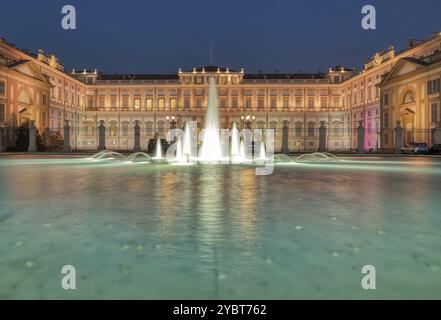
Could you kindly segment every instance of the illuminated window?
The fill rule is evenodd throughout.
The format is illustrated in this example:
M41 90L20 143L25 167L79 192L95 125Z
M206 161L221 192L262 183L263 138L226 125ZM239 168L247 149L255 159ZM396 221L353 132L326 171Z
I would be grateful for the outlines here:
M271 99L271 104L270 102L271 109L276 109L276 103L277 105L276 99Z
M124 109L128 109L128 99L123 99L123 107Z
M160 98L158 101L158 110L163 110L164 108L164 98Z
M151 109L152 111L152 100L151 98L147 98L146 101L146 109L150 111Z
M116 137L117 135L117 126L116 122L111 122L110 124L109 133L111 137Z
M245 102L245 108L250 109L251 107L251 99L246 99Z
M315 98L311 97L309 98L308 99L308 108L314 108L315 100L314 102Z
M141 106L140 105L140 100L141 99L137 98L135 99L134 100L134 108L135 110L139 110Z
M301 99L300 98L296 98L296 108L301 108Z
M170 101L170 104L171 110L176 110L177 102L178 101L174 98L173 97Z
M111 102L111 107L112 109L116 109L116 99L112 99Z
M288 99L284 99L283 105L284 109L288 109L289 107L289 100Z

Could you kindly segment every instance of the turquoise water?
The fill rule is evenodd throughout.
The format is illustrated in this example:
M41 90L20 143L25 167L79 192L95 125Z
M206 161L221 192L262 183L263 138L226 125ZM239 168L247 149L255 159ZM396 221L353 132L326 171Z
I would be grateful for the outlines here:
M230 299L363 298L441 298L441 160L428 158L356 158L331 164L300 164L278 165L271 176L256 176L252 166L182 166L96 162L73 158L55 158L1 157L0 162L0 298L75 299L84 298L187 299ZM61 285L61 267L69 264L76 268L76 290L62 290ZM376 290L363 290L361 286L361 267L368 264L376 268Z

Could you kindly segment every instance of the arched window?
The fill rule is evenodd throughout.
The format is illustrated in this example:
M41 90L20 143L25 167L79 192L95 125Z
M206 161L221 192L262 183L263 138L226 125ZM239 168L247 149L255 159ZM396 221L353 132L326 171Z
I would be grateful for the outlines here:
M122 136L128 136L129 134L129 123L126 121L125 120L122 124Z
M403 98L403 102L401 103L406 104L415 102L415 96L413 91L411 90L407 90L404 95Z
M302 122L296 122L295 125L295 136L299 137L302 136L302 132L303 126Z
M265 122L263 121L258 121L257 124L257 128L260 129L264 129L265 127Z
M117 122L115 121L111 121L110 124L109 129L109 133L110 137L116 137L117 135Z
M85 128L85 135L88 137L93 137L94 133L94 127L92 123L86 123Z
M163 137L165 133L165 122L163 121L158 121L158 133L160 137Z
M307 128L307 133L308 137L314 137L315 135L315 123L313 122L309 122L307 126L308 130Z
M149 121L146 124L146 136L149 137L153 136L153 122Z

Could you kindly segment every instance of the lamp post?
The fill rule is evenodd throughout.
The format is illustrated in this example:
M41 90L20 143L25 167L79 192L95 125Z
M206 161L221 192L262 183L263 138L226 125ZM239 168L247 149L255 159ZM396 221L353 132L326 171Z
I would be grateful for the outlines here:
M176 125L175 116L166 116L166 119L170 126L170 129L175 129L176 127Z
M251 128L253 121L254 123L255 117L256 116L252 116L248 114L249 115L244 116L244 115L241 116L242 124L243 122L242 128L244 124L246 125L247 129L252 129L252 126Z

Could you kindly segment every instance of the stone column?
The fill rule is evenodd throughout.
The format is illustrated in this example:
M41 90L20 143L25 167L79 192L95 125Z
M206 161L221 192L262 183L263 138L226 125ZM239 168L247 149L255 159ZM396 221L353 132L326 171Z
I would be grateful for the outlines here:
M134 132L134 146L133 151L135 152L139 152L141 151L140 142L140 128L139 121L137 120L135 121Z
M104 124L104 120L100 120L100 124L98 128L98 134L99 138L98 149L99 151L106 150L105 141L105 133L106 129Z
M394 139L395 143L394 150L395 153L400 153L403 146L403 129L400 125L400 121L396 121L396 126L394 129Z
M36 140L37 136L36 128L33 120L31 123L29 127L29 141L28 152L36 152L37 150Z
M289 154L288 136L289 130L288 126L287 125L285 120L282 130L282 144L281 153L288 154Z
M365 152L364 141L365 133L365 129L363 126L363 121L359 121L359 125L357 129L358 131L357 148L357 152L361 154L364 154Z
M327 129L325 125L325 121L320 121L319 134L319 152L326 152L326 147L327 133Z
M3 125L0 125L0 152L2 152L6 150L5 132L5 129Z
M433 140L432 144L441 144L441 122L439 122L436 128L434 128L432 133L433 135Z
M66 152L71 152L70 139L70 127L68 121L67 119L64 128L64 142L63 151Z

